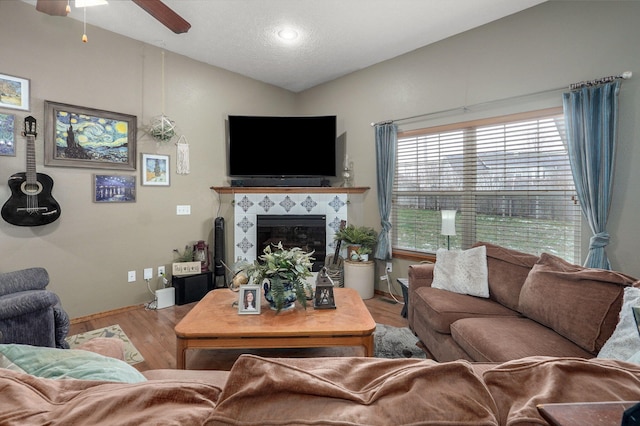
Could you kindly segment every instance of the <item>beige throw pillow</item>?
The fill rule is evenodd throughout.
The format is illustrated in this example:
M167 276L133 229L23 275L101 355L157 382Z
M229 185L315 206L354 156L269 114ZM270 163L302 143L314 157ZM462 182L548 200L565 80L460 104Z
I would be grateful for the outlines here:
M486 246L479 246L474 248L466 250L454 250L438 249L436 255L436 262L434 267L432 287L450 291L452 292L486 298L489 297L488 275L486 255Z
M633 306L640 306L640 289L633 287L626 287L624 291L622 308L619 314L619 321L612 335L605 343L597 356L599 358L607 358L621 360L628 360L635 354L640 352L640 338L632 310ZM636 362L634 358L631 362Z

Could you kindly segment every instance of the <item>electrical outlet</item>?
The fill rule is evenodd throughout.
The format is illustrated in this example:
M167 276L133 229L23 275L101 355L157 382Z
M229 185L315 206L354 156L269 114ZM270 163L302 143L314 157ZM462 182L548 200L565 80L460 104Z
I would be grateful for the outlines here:
M392 271L392 262L387 262L386 265L386 271L387 273L391 273Z
M157 270L158 276L163 276L161 275L165 274L165 266L158 266Z
M199 273L201 272L201 264L200 260L195 262L180 262L172 264L172 274L173 276L190 274Z
M153 278L153 269L151 268L144 268L143 273L143 278L146 280L150 279L149 280Z
M135 282L136 280L136 271L128 271L128 282Z

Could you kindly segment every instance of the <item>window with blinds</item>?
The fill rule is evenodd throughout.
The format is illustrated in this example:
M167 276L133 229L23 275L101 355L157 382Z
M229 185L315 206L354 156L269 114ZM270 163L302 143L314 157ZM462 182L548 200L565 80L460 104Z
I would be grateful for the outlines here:
M393 199L392 221L394 225L393 249L433 254L440 247L447 247L447 237L441 235L441 210L456 210L456 235L449 238L451 248L467 248L477 241L484 241L534 254L545 252L555 254L570 262L578 263L580 259L580 238L581 212L577 200L566 148L564 142L564 120L561 107L547 110L399 133Z

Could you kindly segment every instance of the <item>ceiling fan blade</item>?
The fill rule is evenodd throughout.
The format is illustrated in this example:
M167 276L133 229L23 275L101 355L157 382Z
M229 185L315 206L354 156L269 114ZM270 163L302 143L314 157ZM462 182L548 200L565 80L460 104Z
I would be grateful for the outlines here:
M191 24L185 20L167 6L161 0L131 0L176 34L185 33L191 28Z
M37 0L36 6L36 10L47 14L53 16L67 16L66 7L69 1L65 0Z

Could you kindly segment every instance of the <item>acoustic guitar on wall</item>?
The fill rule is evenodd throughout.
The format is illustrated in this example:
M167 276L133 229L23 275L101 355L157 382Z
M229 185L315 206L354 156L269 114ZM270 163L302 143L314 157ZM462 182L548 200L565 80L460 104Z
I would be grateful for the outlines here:
M27 159L26 172L15 173L9 178L8 183L11 193L10 198L6 201L1 210L1 216L8 223L19 226L38 226L52 223L60 217L61 210L59 205L52 195L53 179L48 175L36 172L35 156L36 118L29 116L24 119L24 135L27 139Z

